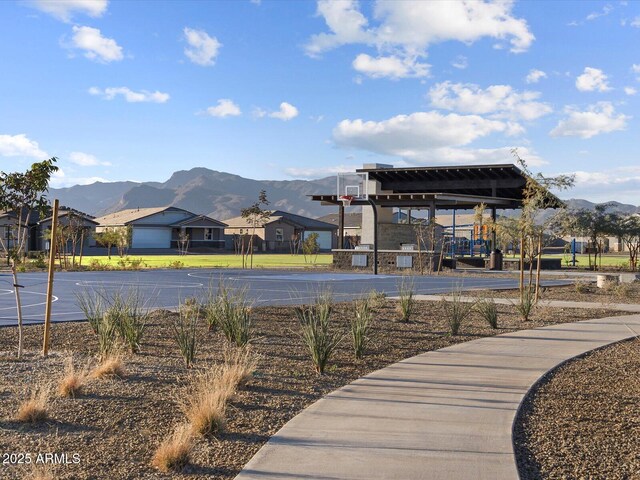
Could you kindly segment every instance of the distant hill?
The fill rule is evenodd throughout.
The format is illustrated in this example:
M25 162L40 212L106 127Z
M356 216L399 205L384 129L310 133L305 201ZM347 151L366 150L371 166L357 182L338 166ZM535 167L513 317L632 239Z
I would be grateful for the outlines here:
M318 180L264 181L248 179L237 175L201 168L175 172L166 182L145 182L141 183L127 182L96 183L57 189L50 189L50 198L58 198L62 204L98 216L128 208L140 208L164 206L175 206L200 214L206 214L221 220L238 216L242 208L247 207L257 200L259 192L265 189L272 208L310 217L318 217L331 212L331 208L310 201L306 195L321 193L331 193L335 191L336 177L330 177Z
M265 189L272 208L315 218L333 213L337 210L309 200L308 195L335 192L336 184L336 177L332 176L316 180L294 180L288 181L254 180L231 174L200 167L187 170L176 171L166 182L114 182L106 183L98 182L88 185L77 185L72 187L50 190L50 198L58 198L61 204L95 216L100 216L123 209L168 206L175 206L200 214L207 214L217 219L222 220L238 216L241 210L255 202L261 190ZM610 201L613 210L623 213L640 213L640 207ZM565 200L569 208L582 208L593 209L596 204L582 199ZM511 212L505 212L509 217Z

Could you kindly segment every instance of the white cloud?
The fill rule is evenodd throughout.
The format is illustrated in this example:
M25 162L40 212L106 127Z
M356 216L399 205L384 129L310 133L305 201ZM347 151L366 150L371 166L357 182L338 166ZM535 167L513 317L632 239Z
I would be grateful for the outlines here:
M107 161L102 161L98 159L93 155L81 152L71 152L69 156L69 160L73 163L77 165L85 167L92 166L111 166L111 163Z
M242 113L238 105L229 99L219 99L217 105L206 108L206 113L211 116L216 117L222 118L230 116L238 116Z
M350 173L361 167L361 165L340 165L336 166L325 166L318 168L292 167L283 169L286 174L294 178L305 178L309 179L325 177L339 173Z
M91 177L68 177L62 168L52 174L50 183L51 187L56 188L61 188L70 187L76 185L88 185L97 182L101 182L105 183L110 181L100 177L95 176Z
M95 28L83 26L72 26L73 34L71 47L77 49L84 50L84 56L89 59L106 63L114 61L119 61L123 59L122 47L119 46L114 39L109 38L102 36L101 31Z
M294 106L286 102L282 102L280 105L280 109L277 111L269 113L269 117L279 119L285 121L290 120L298 116L298 109Z
M383 121L343 120L333 130L334 141L340 146L357 148L381 154L392 155L408 158L418 159L438 149L466 145L477 139L495 132L505 132L508 127L504 122L486 119L476 115L441 114L435 111L419 112L408 115L399 115Z
M382 49L399 48L408 53L421 53L431 44L453 40L459 41L469 44L487 36L501 40L510 40L512 52L521 52L527 50L534 39L525 20L516 18L510 14L514 2L483 2L463 0L443 2L401 2L393 0L377 0L374 5L374 17L380 24L376 27L369 27L369 20L360 12L358 2L354 0L319 0L317 13L324 18L330 32L313 35L305 48L309 55L315 56L336 47L347 44L363 44L374 45Z
M525 79L526 83L530 84L531 83L537 83L543 78L547 78L547 74L543 71L536 69L532 69L528 74Z
M624 91L626 95L632 96L637 94L637 90L635 88L631 87L624 87Z
M189 45L184 51L185 55L194 63L203 66L211 66L215 64L215 60L222 45L216 37L212 37L202 30L198 30L185 27L183 32L185 39Z
M636 16L631 22L630 25L633 27L640 28L640 16Z
M396 56L381 56L374 58L366 54L359 54L353 62L353 67L355 70L373 78L381 78L385 77L395 79L414 77L425 77L429 75L429 64L417 62L415 58L400 58Z
M586 67L583 74L577 77L575 84L578 90L583 91L596 91L603 92L611 90L608 84L608 79L606 74L600 69L590 67Z
M640 64L633 64L631 68L632 72L636 74L640 74ZM640 81L640 77L637 77L637 80Z
M29 139L25 134L20 134L16 135L0 135L0 156L11 157L28 157L42 160L49 157L47 153L41 150L37 142Z
M610 102L600 102L590 106L587 111L580 111L570 107L566 109L567 118L560 121L556 127L550 133L551 136L576 136L587 139L599 134L622 130L626 129L626 122L632 117L621 114L615 114L614 107Z
M92 87L87 91L92 95L101 96L107 100L112 100L119 95L123 96L127 102L132 103L148 102L155 103L165 103L170 99L170 95L159 91L151 92L144 90L137 92L133 91L127 87L110 87L103 89Z
M378 24L372 27L368 18L362 13L356 0L318 0L317 14L324 18L329 31L311 36L304 49L309 56L316 57L327 51L347 44L359 44L374 47L378 50L378 58L362 54L353 62L354 68L358 65L367 71L378 72L378 76L401 78L402 64L414 66L405 71L406 76L427 76L428 64L418 64L415 59L427 56L427 49L431 45L452 40L470 44L484 37L510 42L512 52L517 53L527 50L535 38L524 19L515 18L511 13L513 1L489 2L469 0L406 2L392 0L378 0L374 3L373 20ZM395 73L384 75L379 73L390 70Z
M610 4L606 4L602 9L600 12L593 12L588 15L587 15L586 19L587 21L591 21L596 19L600 17L607 16L613 9L613 8Z
M30 0L27 4L60 20L66 22L70 22L72 18L75 14L85 14L93 18L100 17L106 12L108 4L108 0Z
M454 68L461 69L466 69L468 66L468 60L466 56L462 55L458 55L451 63L451 64Z
M585 198L592 201L602 202L615 200L622 202L627 202L636 205L640 205L640 197L638 193L640 190L640 167L636 166L629 166L609 169L606 171L581 171L569 172L575 175L575 185L571 192L573 197L580 198Z
M521 93L514 91L512 87L507 85L492 85L485 89L481 89L478 85L470 84L455 84L447 81L435 85L430 89L428 94L432 105L438 108L472 114L491 114L495 118L509 118L513 120L533 120L550 113L552 109L548 104L536 101L540 96L540 92L526 91Z

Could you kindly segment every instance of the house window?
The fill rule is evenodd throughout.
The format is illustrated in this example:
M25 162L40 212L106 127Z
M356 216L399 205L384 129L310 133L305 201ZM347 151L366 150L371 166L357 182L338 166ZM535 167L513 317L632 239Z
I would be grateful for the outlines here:
M208 240L209 241L213 239L213 229L211 228L205 228L204 231L204 240Z
M277 243L278 242L283 242L284 240L284 232L282 228L276 228L275 233Z

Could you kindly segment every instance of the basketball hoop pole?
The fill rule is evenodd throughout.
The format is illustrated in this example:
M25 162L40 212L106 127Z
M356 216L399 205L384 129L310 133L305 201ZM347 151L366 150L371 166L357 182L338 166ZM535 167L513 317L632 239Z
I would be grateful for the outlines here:
M373 211L374 235L373 256L374 256L373 261L373 271L374 275L378 275L378 223L377 208L375 204L371 198L368 198L368 202L371 206Z

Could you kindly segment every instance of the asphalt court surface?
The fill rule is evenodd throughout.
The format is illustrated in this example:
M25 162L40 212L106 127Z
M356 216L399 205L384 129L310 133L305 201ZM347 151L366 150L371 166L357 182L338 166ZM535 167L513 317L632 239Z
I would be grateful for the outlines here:
M52 321L76 321L85 319L76 304L77 292L111 292L120 290L125 294L133 290L143 297L149 308L175 308L185 299L191 297L203 298L222 281L232 288L247 288L247 298L255 305L283 305L309 302L320 291L327 289L331 290L336 301L345 301L360 297L373 290L385 292L389 296L397 295L400 284L403 280L412 282L415 294L434 294L447 293L456 288L466 291L474 289L497 289L517 287L518 279L514 277L432 276L420 276L402 277L398 275L378 275L350 273L266 270L206 269L181 269L175 270L117 271L91 272L56 272L54 283ZM44 319L47 280L46 273L19 273L20 290L24 324L41 323ZM0 278L0 326L15 325L17 321L13 283L11 274L1 273ZM560 280L544 280L543 285L565 284L570 282Z

